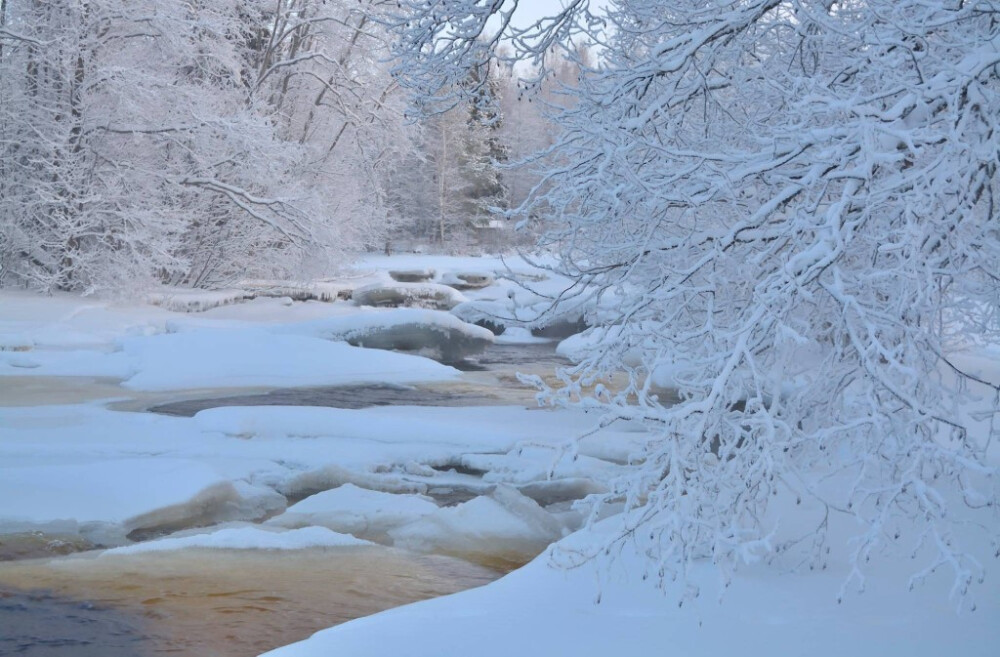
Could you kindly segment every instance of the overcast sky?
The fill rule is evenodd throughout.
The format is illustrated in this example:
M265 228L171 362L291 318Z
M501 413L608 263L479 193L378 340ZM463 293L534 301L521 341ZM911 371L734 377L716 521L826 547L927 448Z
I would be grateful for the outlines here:
M520 0L515 16L516 18L515 23L520 26L527 25L545 16L551 16L558 12L564 4L564 0ZM591 0L591 9L595 10L606 5L609 0Z

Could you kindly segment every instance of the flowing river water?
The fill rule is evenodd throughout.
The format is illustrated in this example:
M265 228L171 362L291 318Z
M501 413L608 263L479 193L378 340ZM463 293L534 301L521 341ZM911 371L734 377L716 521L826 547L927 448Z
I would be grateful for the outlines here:
M286 551L198 549L114 556L86 550L91 546L75 537L26 534L0 537L0 654L27 657L144 657L148 655L189 655L193 657L248 657L306 637L320 629L406 603L480 586L502 575L500 570L441 555L419 555L382 546L299 549ZM188 415L216 406L278 404L352 408L391 404L448 406L533 403L535 391L517 380L516 371L549 376L560 362L550 345L494 346L478 360L464 365L465 373L459 382L425 387L373 386L268 390L203 390L157 395L126 393L114 381L98 379L39 378L20 383L7 379L0 400L10 406L38 402L40 394L48 404L115 398L111 408Z

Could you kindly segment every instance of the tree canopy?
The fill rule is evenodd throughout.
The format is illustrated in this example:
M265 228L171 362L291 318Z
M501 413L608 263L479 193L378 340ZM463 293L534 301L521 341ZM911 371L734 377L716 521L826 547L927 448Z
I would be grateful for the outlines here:
M988 1L833 0L613 0L599 11L586 0L571 0L549 18L517 27L517 1L403 0L393 23L398 72L420 107L432 112L461 101L465 71L495 59L532 62L539 67L529 87L545 77L548 52L593 50L596 64L581 63L581 77L558 121L561 136L547 153L544 182L516 211L524 221L541 212L556 222L543 241L560 255L558 269L576 282L556 303L587 300L594 351L571 373L578 384L591 383L610 371L628 371L630 384L618 391L600 387L585 403L600 406L610 418L639 419L659 426L658 438L636 457L636 471L601 501L626 504L619 542L644 532L656 541L649 555L661 580L681 575L692 561L708 557L727 572L745 560L806 548L809 563L822 565L831 514L854 518L859 528L851 544L852 581L863 582L865 563L874 550L902 548L918 556L920 574L948 569L960 598L983 573L986 554L967 550L959 534L974 526L996 544L998 485L991 445L996 442L1000 384L957 356L964 346L996 344L1000 335L1000 177L1000 8ZM773 506L778 499L809 499L823 510L802 536L778 535ZM678 404L660 404L662 389L676 390Z

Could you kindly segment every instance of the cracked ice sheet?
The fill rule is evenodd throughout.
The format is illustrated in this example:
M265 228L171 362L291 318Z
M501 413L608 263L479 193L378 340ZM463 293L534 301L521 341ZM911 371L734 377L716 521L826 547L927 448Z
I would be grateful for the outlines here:
M0 387L4 376L65 376L106 377L124 380L123 386L136 390L178 390L188 388L333 385L360 383L404 383L450 380L459 377L459 371L425 358L376 350L367 350L295 332L336 319L364 324L366 313L342 304L299 303L284 307L279 300L262 300L221 308L193 316L135 303L126 305L69 295L43 296L4 291L0 293ZM372 316L372 321L385 321L385 313Z
M231 407L204 411L191 419L109 410L95 404L2 409L0 416L0 531L53 521L126 523L129 519L185 502L218 483L246 484L280 490L300 475L332 467L366 474L374 484L413 463L459 463L465 454L506 452L520 443L554 445L593 428L598 418L575 411L530 410L513 407L455 408L402 407L353 410L293 407ZM629 443L642 434L608 429L586 440L596 445ZM449 483L449 475L430 472L421 478ZM532 450L541 459L554 459L558 451Z
M129 520L158 509L185 503L210 488L228 481L210 466L197 461L164 457L160 458L116 458L69 464L55 464L0 468L0 527L21 523L43 525L64 522L126 524Z

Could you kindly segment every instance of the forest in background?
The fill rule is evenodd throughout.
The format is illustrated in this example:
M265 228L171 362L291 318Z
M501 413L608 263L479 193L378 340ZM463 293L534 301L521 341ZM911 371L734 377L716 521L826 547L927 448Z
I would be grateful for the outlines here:
M137 290L160 284L207 288L225 287L247 277L306 278L328 276L360 251L428 248L451 253L508 248L517 236L500 211L521 203L540 178L530 166L511 168L511 164L552 143L554 131L544 108L560 102L558 87L575 82L580 70L564 59L542 92L523 98L513 67L493 65L474 70L463 84L479 89L473 99L436 116L409 117L405 94L393 77L383 13L392 2L336 0L225 0L218 2L96 0L89 2L0 1L0 285L47 290Z

